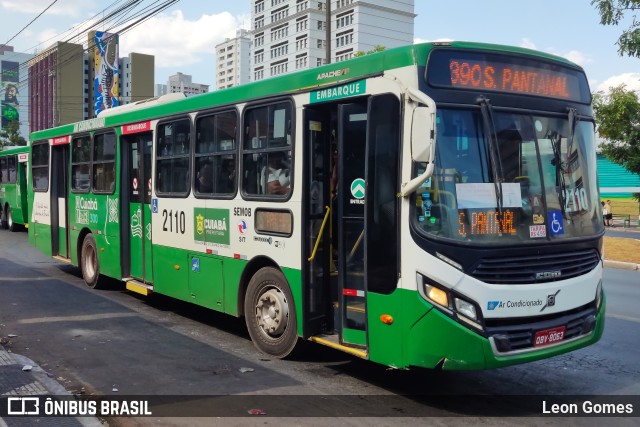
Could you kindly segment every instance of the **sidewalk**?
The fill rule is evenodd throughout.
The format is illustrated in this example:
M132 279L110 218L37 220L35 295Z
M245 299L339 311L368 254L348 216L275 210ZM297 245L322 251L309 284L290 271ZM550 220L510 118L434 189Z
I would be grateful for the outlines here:
M53 395L57 396L70 395L55 379L49 377L46 372L29 359L23 356L8 352L0 344L0 397L33 396L44 396ZM43 427L103 427L108 426L95 417L63 417L14 416L10 417L0 418L0 427L18 427L36 425ZM32 366L32 370L22 371L26 365ZM7 408L1 408L3 414L7 412Z

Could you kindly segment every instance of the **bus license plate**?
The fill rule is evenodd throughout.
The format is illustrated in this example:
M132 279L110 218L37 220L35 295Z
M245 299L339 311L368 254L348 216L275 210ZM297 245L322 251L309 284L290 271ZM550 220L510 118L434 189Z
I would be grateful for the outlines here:
M562 341L566 330L566 326L559 327L540 331L535 334L534 341L534 345L535 347L548 345Z

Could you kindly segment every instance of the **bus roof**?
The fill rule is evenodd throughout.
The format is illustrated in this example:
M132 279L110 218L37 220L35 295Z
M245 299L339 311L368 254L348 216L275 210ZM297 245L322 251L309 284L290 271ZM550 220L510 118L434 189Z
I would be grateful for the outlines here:
M29 147L27 146L13 146L9 147L5 147L3 150L0 150L0 156L2 156L16 154L29 152Z
M248 101L263 97L304 92L343 81L364 78L392 69L414 65L425 66L430 51L435 48L442 47L461 49L486 50L497 52L534 56L544 60L558 62L570 67L582 70L579 66L561 57L529 49L511 46L459 41L415 44L386 50L373 54L271 78L173 101L145 106L135 109L123 107L120 113L117 107L104 116L82 122L74 123L32 133L30 140L33 141L76 133L86 130L91 130L148 120L160 117Z

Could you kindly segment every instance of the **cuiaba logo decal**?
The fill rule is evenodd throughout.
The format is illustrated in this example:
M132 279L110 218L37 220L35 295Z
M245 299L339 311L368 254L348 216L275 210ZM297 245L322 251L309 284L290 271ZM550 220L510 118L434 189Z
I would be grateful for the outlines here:
M240 234L245 234L245 233L247 229L247 224L245 220L241 220L238 224L238 230Z
M229 222L229 210L223 209L195 208L194 213L195 229L194 240L213 246L224 246L229 245L230 241Z
M204 216L200 214L196 216L196 232L198 235L202 235L204 232Z

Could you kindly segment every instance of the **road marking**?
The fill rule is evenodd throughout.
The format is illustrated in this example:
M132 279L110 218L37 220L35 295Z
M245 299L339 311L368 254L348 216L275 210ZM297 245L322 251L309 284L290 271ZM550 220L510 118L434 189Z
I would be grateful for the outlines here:
M606 313L606 317L610 317L615 318L620 320L624 320L640 323L640 318L633 317L631 316L621 315L613 313Z
M86 321L106 319L112 318L131 317L138 315L134 313L102 313L104 314L86 315L69 316L53 317L46 317L26 319L19 320L18 323L25 324L45 323L54 322L63 322Z

